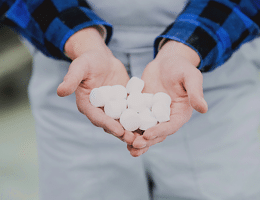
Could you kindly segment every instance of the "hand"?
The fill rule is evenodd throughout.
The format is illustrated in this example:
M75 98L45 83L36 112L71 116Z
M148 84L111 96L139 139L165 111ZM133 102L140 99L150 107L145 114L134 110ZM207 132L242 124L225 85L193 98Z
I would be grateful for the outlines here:
M121 85L125 86L129 80L129 77L123 64L117 59L113 55L104 42L98 31L94 28L86 28L76 33L69 39L65 45L65 52L73 61L69 67L68 72L64 78L63 82L59 86L57 90L57 94L62 97L67 96L75 92L77 106L80 112L87 116L92 123L96 126L101 127L107 132L110 133L129 144L132 144L135 135L129 131L125 131L119 122L107 116L101 108L97 108L92 105L89 100L89 95L92 89L107 85Z
M199 57L194 50L184 44L173 41L168 41L162 48L154 60L148 64L143 73L142 78L145 82L145 86L143 92L150 93L164 92L170 95L172 100L171 107L170 121L161 123L147 130L141 135L137 133L134 133L136 137L132 145L128 145L127 147L132 156L136 157L146 152L150 146L165 140L167 136L173 134L187 122L188 122L191 117L193 109L194 109L201 113L206 113L208 108L203 96L203 90L202 86L203 78L201 72L196 67L200 61Z

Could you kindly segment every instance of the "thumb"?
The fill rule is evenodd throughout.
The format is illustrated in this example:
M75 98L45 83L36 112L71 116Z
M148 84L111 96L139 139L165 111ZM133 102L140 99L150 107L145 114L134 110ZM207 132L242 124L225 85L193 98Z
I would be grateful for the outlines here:
M208 106L204 98L203 93L203 88L202 86L203 82L203 78L202 74L198 69L193 67L189 72L185 74L184 79L184 86L186 90L188 95L189 101L192 107L197 111L201 113L206 113L208 109Z
M86 67L86 64L84 64L84 66L79 62L76 61L78 60L74 60L71 64L69 68L68 72L65 76L62 83L58 86L57 91L58 96L63 97L70 95L74 92L82 81L84 77L84 67Z

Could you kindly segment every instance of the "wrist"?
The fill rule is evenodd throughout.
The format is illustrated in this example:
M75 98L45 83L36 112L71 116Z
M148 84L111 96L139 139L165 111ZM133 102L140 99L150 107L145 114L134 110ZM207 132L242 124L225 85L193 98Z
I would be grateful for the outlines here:
M64 48L64 52L69 58L73 60L81 55L87 51L92 50L98 50L105 47L106 45L104 40L99 30L95 27L87 27L89 28L85 28L75 33L69 38L65 44Z
M172 40L169 40L163 44L157 55L158 57L165 56L180 56L186 59L192 64L196 67L200 64L200 58L196 51L191 48L183 43Z

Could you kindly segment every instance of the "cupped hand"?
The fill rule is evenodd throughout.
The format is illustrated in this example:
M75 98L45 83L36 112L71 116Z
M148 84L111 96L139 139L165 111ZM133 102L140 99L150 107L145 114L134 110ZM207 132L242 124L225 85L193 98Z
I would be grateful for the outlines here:
M171 106L170 121L160 123L153 127L148 129L141 135L134 132L135 138L132 145L130 143L127 147L132 156L136 157L141 155L147 151L149 147L157 143L159 143L165 140L167 136L171 135L178 131L191 117L193 109L201 113L206 113L208 108L206 101L204 101L202 84L203 82L203 77L200 71L196 67L199 63L199 58L196 52L183 44L170 41L163 46L154 60L148 64L143 73L142 78L145 82L145 86L143 92L150 93L164 92L170 95L172 101Z
M65 50L67 49L68 56L73 60L63 81L59 86L57 90L57 94L62 97L67 96L75 92L77 106L79 111L85 115L95 126L103 128L106 132L111 134L126 142L128 144L132 144L134 137L134 133L127 131L125 131L120 123L106 115L102 109L94 107L89 100L89 96L92 89L107 85L121 85L125 86L129 80L128 74L123 64L117 59L113 55L102 39L97 31L93 29L91 30L88 29L78 33L73 38L68 40L67 47L65 44ZM89 37L90 41L86 41Z

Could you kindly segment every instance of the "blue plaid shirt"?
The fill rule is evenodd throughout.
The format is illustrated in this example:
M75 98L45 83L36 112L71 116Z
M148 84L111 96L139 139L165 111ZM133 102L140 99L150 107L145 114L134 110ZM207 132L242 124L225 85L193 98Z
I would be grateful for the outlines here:
M222 64L243 44L253 39L259 35L260 31L260 0L190 0L184 10L173 23L168 26L164 32L155 39L154 46L156 56L160 42L164 38L181 42L191 47L200 55L201 62L198 68L203 72L211 71ZM107 31L106 43L108 43L112 35L112 25L108 23L96 15L85 0L0 0L0 14L2 22L14 28L31 42L46 55L56 59L69 60L64 54L64 46L69 37L79 30L83 28L95 25L103 25Z

